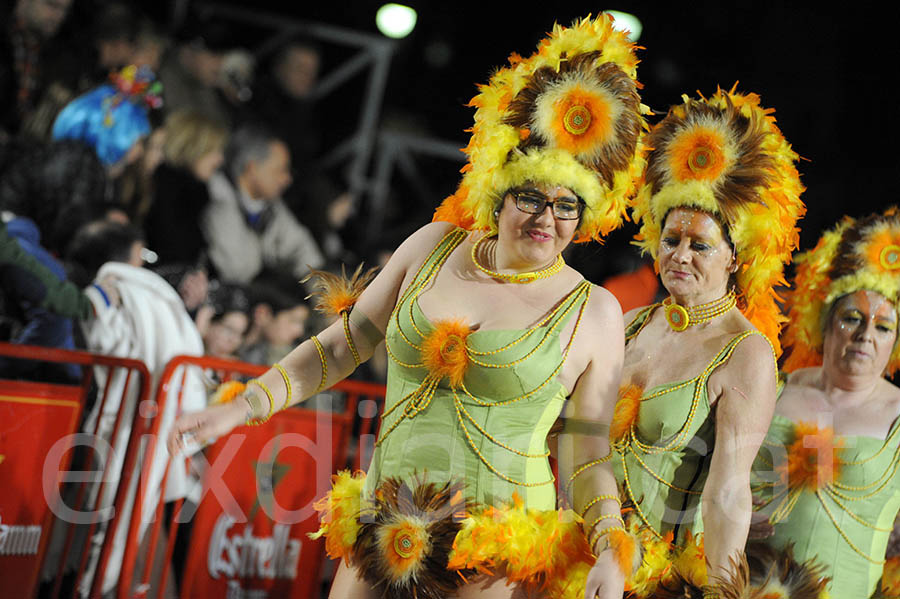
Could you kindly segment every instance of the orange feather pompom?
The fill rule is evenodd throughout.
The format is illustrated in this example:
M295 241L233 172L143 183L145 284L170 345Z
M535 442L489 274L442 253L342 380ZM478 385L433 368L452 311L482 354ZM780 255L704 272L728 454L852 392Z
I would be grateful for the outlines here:
M421 351L423 363L429 371L432 376L438 379L449 378L451 387L456 388L461 385L469 363L467 352L466 340L471 330L464 320L442 320L435 322L435 329L427 335L423 341Z
M607 533L606 532L609 545L613 550L615 555L616 561L622 573L627 579L637 568L641 562L642 558L637 541L633 535L623 530L613 530Z
M219 385L215 392L208 399L208 405L222 404L229 403L233 401L246 389L246 385L239 381L228 381Z
M622 385L619 391L619 398L616 403L615 410L610 429L610 439L613 443L623 441L638 421L643 391L642 387L632 384Z
M725 154L725 139L722 133L714 129L703 127L695 127L676 136L670 143L669 149L670 165L671 171L676 180L682 182L691 180L706 181L715 181L729 164Z
M795 489L817 490L833 482L840 474L841 462L837 453L842 447L842 442L836 441L833 429L829 427L821 429L812 424L800 422L794 426L795 439L787 449L787 461L779 465L777 469L781 477L781 482Z
M337 316L351 309L370 281L374 278L377 267L371 268L363 272L361 263L356 269L351 277L347 278L345 269L342 265L342 272L340 276L325 271L311 270L309 275L302 280L303 283L313 279L313 292L306 298L315 297L315 310L328 316Z

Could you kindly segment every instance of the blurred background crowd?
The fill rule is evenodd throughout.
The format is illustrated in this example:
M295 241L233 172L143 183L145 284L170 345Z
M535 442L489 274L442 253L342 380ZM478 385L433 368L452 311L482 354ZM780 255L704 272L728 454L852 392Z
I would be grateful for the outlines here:
M375 241L359 233L355 194L318 163L323 154L319 119L311 93L318 81L322 48L303 33L287 32L256 54L237 45L236 24L188 10L175 28L150 16L134 3L57 0L17 0L2 9L0 48L0 199L2 248L0 310L0 340L69 349L80 348L147 360L152 353L196 353L194 328L207 355L265 364L277 362L301 338L327 325L310 310L302 280L313 269L338 269L340 264L383 261L398 234L387 234ZM61 382L78 378L78 369L0 362L3 374ZM156 329L158 338L148 343L146 331ZM382 374L368 370L365 377L379 379Z
M184 311L207 354L269 365L327 323L309 306L301 279L311 270L383 264L399 242L430 219L433 208L455 188L472 110L465 106L493 65L501 64L512 50L522 53L555 22L564 23L602 8L567 2L521 10L468 1L445 6L420 2L417 30L404 41L389 40L374 31L375 2L307 4L286 8L273 0L224 4L175 0L161 3L100 0L6 0L0 3L0 280L0 340L64 348L84 348L142 359L159 347L139 347L135 314L149 315L147 325L158 329L157 345L179 354L195 346L193 335L174 325ZM865 2L839 16L822 9L774 2L735 6L704 2L687 5L622 3L643 20L641 78L643 101L660 114L683 93L712 93L717 84L762 93L763 104L777 106L779 124L806 162L801 167L809 212L801 225L802 249L843 214L866 214L897 200L887 191L897 155L887 150L898 122L878 92L896 53L897 37L885 34L899 9L881 7L881 19L867 12ZM589 244L570 249L566 259L592 281L609 286L627 309L660 298L653 267L629 245L635 229L630 225L610 236L605 247ZM2 374L52 380L72 380L78 370L0 361ZM372 380L383 378L384 360L376 359L357 375Z

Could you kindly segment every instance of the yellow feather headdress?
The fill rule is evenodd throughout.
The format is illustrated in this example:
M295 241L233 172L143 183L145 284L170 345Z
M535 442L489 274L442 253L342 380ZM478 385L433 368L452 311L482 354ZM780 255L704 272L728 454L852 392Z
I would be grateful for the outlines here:
M821 365L823 337L825 321L835 301L858 290L875 291L897 305L900 300L900 216L896 207L890 207L882 214L874 214L859 220L847 216L833 229L823 234L815 248L798 256L793 290L789 297L789 324L785 331L784 340L786 346L792 348L783 368L789 372L805 367ZM893 374L900 366L900 344L896 344L887 367L887 374Z
M727 229L741 265L737 277L740 310L770 341L779 354L778 333L784 319L778 307L773 286L784 283L783 270L799 240L796 222L806 211L799 197L804 190L794 163L798 158L775 124L773 110L762 108L757 94L738 94L733 87L730 91L719 90L710 98L693 99L683 96L683 104L672 106L667 116L654 127L643 142L651 149L634 207L634 216L642 225L635 242L656 259L664 217L675 207L691 207L714 215Z
M540 43L536 52L527 59L512 54L509 67L498 70L469 105L477 108L470 142L464 150L469 158L460 187L436 211L435 220L448 221L469 229L497 230L493 213L506 191L528 182L567 186L586 203L575 241L597 240L620 225L642 166L640 134L646 127L642 114L649 111L639 103L635 48L623 32L613 29L613 17L604 14L592 20L588 17L567 28L556 24L550 35Z

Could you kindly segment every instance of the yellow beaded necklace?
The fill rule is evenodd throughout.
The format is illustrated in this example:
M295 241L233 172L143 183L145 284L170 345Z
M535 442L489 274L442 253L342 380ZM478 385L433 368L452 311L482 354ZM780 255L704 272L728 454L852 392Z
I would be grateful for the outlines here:
M473 430L507 451L526 458L546 458L550 452L535 454L526 453L501 442L484 429L465 407L463 397L479 406L496 408L510 405L530 398L552 383L563 368L575 339L593 287L588 281L582 281L555 307L539 322L505 345L486 351L478 351L464 343L465 358L470 364L493 369L512 368L536 354L544 344L555 340L568 314L576 310L576 318L572 333L564 348L560 361L546 379L534 388L515 397L498 401L485 401L472 394L463 382L452 388L453 401L458 423L468 445L486 467L498 477L516 486L535 487L554 484L555 476L543 481L531 482L517 480L501 472L482 452L473 436ZM419 294L429 286L450 254L468 236L466 231L458 229L449 233L428 256L395 308L391 316L401 342L421 353L429 332L420 328L416 323L412 308ZM409 421L427 409L443 377L426 375L419 387L382 413L383 421L396 411L401 415L381 433L375 443L376 448L405 421ZM502 355L534 334L542 334L540 341L524 355L505 363L486 362L479 358ZM417 363L403 363L394 353L390 340L386 340L385 346L390 360L402 367L416 369L426 367L423 360ZM405 331L400 319L401 310L408 311L410 328ZM418 337L418 343L409 337Z
M675 303L671 296L663 301L666 321L674 331L683 331L692 326L707 322L728 311L736 305L736 296L734 291L729 291L725 296L711 302L695 306L685 307Z
M482 242L490 236L486 235L473 244L471 251L471 258L475 266L484 273L493 278L513 283L522 284L530 283L536 280L550 277L556 274L562 269L565 264L561 254L558 254L553 264L543 269L536 271L511 274L500 273L489 269L480 264L477 258L478 249Z

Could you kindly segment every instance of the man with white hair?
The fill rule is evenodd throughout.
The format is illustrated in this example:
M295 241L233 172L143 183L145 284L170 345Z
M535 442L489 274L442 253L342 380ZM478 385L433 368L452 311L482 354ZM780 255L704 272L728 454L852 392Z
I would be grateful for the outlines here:
M271 132L257 126L244 126L234 133L227 148L224 170L213 175L208 184L210 202L205 211L201 223L209 250L209 257L220 278L227 282L246 284L258 277L280 279L291 277L296 280L308 274L310 268L321 268L325 262L322 254L309 231L299 223L281 199L281 194L291 184L290 155L287 145Z

